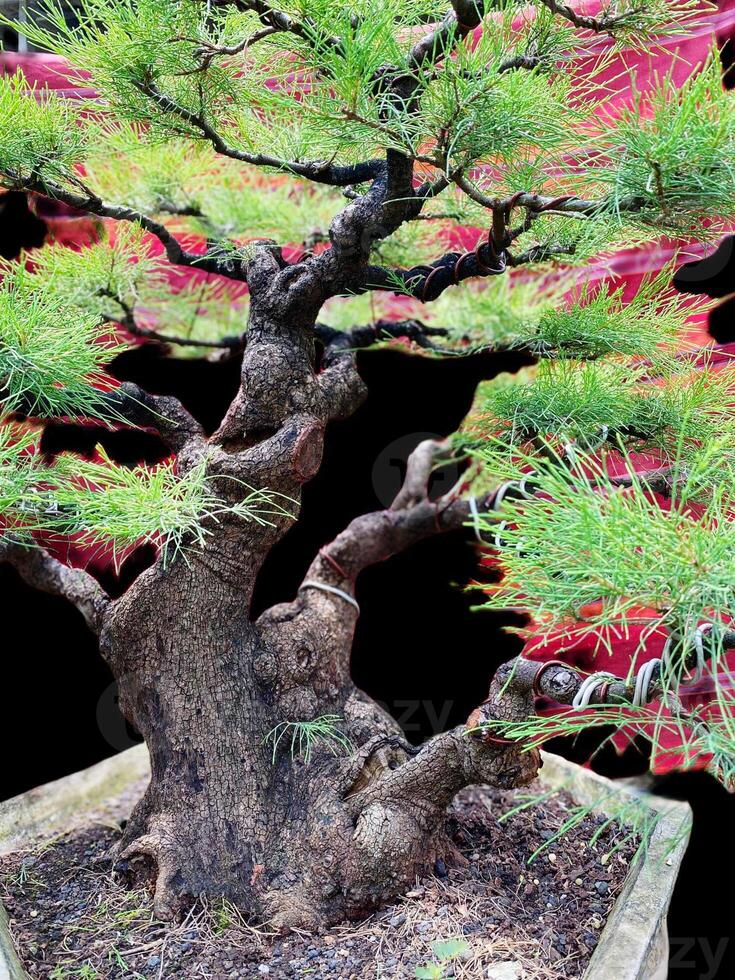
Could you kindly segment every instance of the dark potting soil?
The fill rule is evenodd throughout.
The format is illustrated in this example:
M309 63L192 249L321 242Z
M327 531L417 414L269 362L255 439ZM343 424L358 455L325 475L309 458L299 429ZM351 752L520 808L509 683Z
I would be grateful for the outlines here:
M562 837L555 836L575 804L562 792L500 821L519 801L515 793L471 788L460 795L450 813L449 830L468 865L454 869L438 864L435 875L420 880L404 898L361 923L346 923L321 934L278 936L246 920L225 902L194 907L183 922L172 928L153 919L148 892L124 890L112 877L109 851L120 833L113 821L81 828L29 850L0 857L0 892L24 966L32 980L146 980L340 978L344 980L410 980L420 975L465 980L559 980L582 975L623 882L638 842L597 816L589 816ZM136 787L114 801L113 814L121 819L143 787ZM531 864L527 862L541 844L547 845Z

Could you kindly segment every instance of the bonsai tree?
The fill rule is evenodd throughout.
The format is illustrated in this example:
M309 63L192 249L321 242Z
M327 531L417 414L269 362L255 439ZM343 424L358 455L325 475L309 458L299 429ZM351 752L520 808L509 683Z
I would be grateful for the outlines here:
M5 187L44 196L100 218L99 242L78 251L50 247L5 270L0 290L0 374L4 409L1 554L31 586L67 597L81 610L119 684L121 709L151 750L152 781L122 833L116 867L128 879L154 881L156 914L172 918L196 895L223 896L282 927L317 927L379 907L452 852L443 828L446 806L469 783L515 788L534 780L544 737L602 724L659 744L673 731L689 758L730 779L733 741L727 669L732 601L731 490L735 459L730 373L686 346L687 302L667 286L673 269L643 281L635 296L579 270L595 256L655 238L716 239L735 199L735 114L713 58L678 89L664 77L627 107L614 103L605 76L620 48L687 29L699 6L688 2L518 3L301 0L276 7L258 0L83 0L76 26L51 0L23 31L36 46L67 56L99 94L91 107L28 88L22 76L1 80L0 172ZM530 648L498 671L468 723L412 749L391 717L352 683L349 656L359 609L354 585L361 570L427 537L466 526L490 547L504 575L485 602L530 612ZM253 619L250 600L264 558L299 518L300 488L318 472L329 421L348 417L367 395L356 368L355 350L398 337L431 357L459 356L478 347L521 352L538 366L484 385L463 430L448 440L422 442L410 456L402 487L388 509L360 515L316 554L296 595ZM108 378L104 368L121 345L141 336L243 359L240 388L216 431L208 433L177 400ZM156 429L172 455L159 466L124 469L104 457L43 459L36 425L56 417ZM110 550L118 558L143 539L158 543L158 559L114 602L89 572L57 558L59 539ZM533 650L575 646L594 637L594 673L533 657ZM459 483L434 500L427 491L433 470L452 459L465 463ZM687 689L706 673L714 693L698 700Z

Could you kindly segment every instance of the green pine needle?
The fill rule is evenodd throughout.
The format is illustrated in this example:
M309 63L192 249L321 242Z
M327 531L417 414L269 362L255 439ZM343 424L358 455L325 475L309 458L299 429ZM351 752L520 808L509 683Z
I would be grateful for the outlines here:
M45 177L68 179L75 165L83 159L86 147L85 130L77 125L77 111L73 102L62 99L49 91L29 86L21 71L11 75L0 76L0 184L13 187L39 173Z
M705 235L707 221L731 214L735 187L735 103L722 84L719 56L715 52L706 66L678 87L670 76L662 78L658 87L637 97L631 107L624 109L610 137L610 164L602 169L600 176L609 186L613 210L626 200L639 200L643 206L637 220L651 223L660 229Z
M104 384L104 366L122 349L103 328L98 314L92 309L86 310L59 298L52 289L45 289L35 276L20 266L4 268L0 288L0 397L5 411L18 411L37 417L95 418L103 414L98 387Z
M227 489L207 475L205 460L182 475L177 472L175 462L168 461L151 468L140 467L129 469L115 465L103 455L101 463L63 457L53 469L53 483L46 495L55 508L46 519L47 530L63 536L74 536L86 547L101 548L111 544L116 562L134 545L147 541L157 545L166 565L191 548L205 549L214 525L234 518L263 525L271 524L274 517L290 516L287 508L288 498L267 489L256 490L231 478L227 479ZM231 497L233 488L229 484L237 484L238 500L224 499L223 490Z
M488 388L482 423L484 430L500 432L509 444L520 446L536 437L579 441L582 448L599 444L601 432L606 439L616 435L658 447L679 436L690 445L706 431L714 436L730 419L725 395L733 383L732 371L696 371L685 374L686 362L669 363L670 372L660 385L645 381L650 369L604 360L579 364L573 361L542 361L534 379L526 383Z
M284 740L289 744L291 758L300 757L307 764L311 761L314 753L322 748L334 756L353 751L351 740L337 727L342 720L340 715L328 714L307 721L289 722L282 722L270 731L264 740L272 744L272 760L275 764L279 747Z
M70 248L63 244L53 243L33 252L32 271L26 273L23 280L28 289L43 296L63 309L76 309L79 314L96 315L98 322L121 313L121 304L134 305L137 297L144 285L163 281L165 266L163 262L152 257L143 232L135 226L121 224L116 230L113 241L105 238L80 250ZM5 275L17 267L8 264Z
M33 511L28 507L33 500L39 476L38 453L38 438L36 434L27 431L19 426L6 423L0 428L0 512L3 516L3 526L0 537L7 535L14 537L24 536L34 528Z
M705 462L712 479L716 470L720 484L702 501L703 465L690 471L674 459L669 462L675 477L672 504L665 508L646 491L631 462L624 471L634 487L618 487L603 464L578 452L573 467L551 460L534 462L534 498L504 502L501 559L505 572L503 584L486 599L489 608L521 607L533 612L544 632L565 623L576 637L623 623L642 607L659 612L650 618L650 628L667 627L690 639L698 623L721 617L724 623L735 608L735 589L730 572L730 555L735 542L735 524L726 516L730 505L731 475L723 472L716 452ZM601 612L580 619L579 610L602 602Z

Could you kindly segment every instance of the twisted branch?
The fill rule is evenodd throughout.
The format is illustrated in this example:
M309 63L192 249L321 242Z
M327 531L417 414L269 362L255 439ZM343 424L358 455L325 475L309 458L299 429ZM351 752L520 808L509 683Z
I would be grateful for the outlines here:
M163 333L151 328L145 327L138 323L135 316L134 307L129 303L114 294L102 292L102 295L107 295L121 307L121 313L116 314L110 313L105 315L105 319L118 324L130 334L139 338L166 344L210 349L215 348L236 352L244 349L245 343L244 336L236 337L228 337L217 340L201 340Z
M192 443L199 443L203 445L206 437L203 428L175 397L163 395L151 395L132 382L123 382L119 387L103 394L100 399L103 407L107 409L107 416L110 421L124 420L130 424L146 428L154 428L171 451L177 453Z
M432 535L459 529L469 522L472 516L473 504L469 499L460 498L454 489L435 501L430 500L428 489L430 478L438 460L447 455L448 443L426 439L409 456L404 483L390 508L358 516L330 543L322 548L307 572L305 580L318 581L351 591L360 572L370 565L382 561ZM497 491L493 490L474 503L482 511L492 511Z
M25 179L17 178L15 183L18 190L31 191L61 202L81 212L86 212L105 218L124 221L136 224L154 236L163 244L168 260L174 264L199 269L240 281L247 281L247 271L242 264L233 264L231 260L187 251L165 225L133 208L104 201L87 188L84 193L78 193L38 174Z
M558 703L571 705L585 677L572 667L551 664L538 676L539 668L544 665L520 658L513 662L512 687L520 689L534 688L534 693L550 698ZM615 678L606 685L600 684L591 694L587 703L591 705L600 704L611 704L630 705L634 703L636 684L635 679ZM664 662L657 662L652 669L647 691L646 703L658 700L665 692ZM682 661L683 673L692 671L698 666L698 654L694 646L690 645ZM735 649L735 630L723 630L719 638L719 649ZM706 655L711 656L714 644L710 643L703 648Z
M451 251L429 265L420 265L407 269L402 268L390 269L380 266L369 266L366 271L362 291L384 291L400 293L411 296L423 302L430 302L436 299L449 287L471 278L478 278L504 274L507 266L507 255L496 253L490 243L480 243L474 251L463 253Z
M224 138L200 113L196 113L179 104L159 90L151 79L143 83L137 83L136 87L156 104L161 111L174 115L201 133L219 154L259 168L268 168L292 174L314 182L339 187L357 184L373 179L384 170L385 164L380 158L342 167L326 161L289 161L266 154L259 153L255 154L237 148L228 143Z
M552 0L540 0L540 2L552 12L562 17L579 29L587 29L598 33L603 32L612 32L627 20L633 18L637 15L646 11L646 4L641 4L637 7L633 7L620 14L597 17L578 13L568 4Z
M97 581L83 569L68 567L37 546L24 546L7 540L0 542L0 563L6 562L13 566L27 584L41 591L66 598L82 613L88 626L95 634L99 634L112 602Z

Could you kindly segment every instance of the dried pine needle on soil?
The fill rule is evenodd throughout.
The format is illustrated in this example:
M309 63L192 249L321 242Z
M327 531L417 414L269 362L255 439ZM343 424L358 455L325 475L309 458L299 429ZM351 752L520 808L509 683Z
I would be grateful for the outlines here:
M403 900L358 923L346 923L323 934L275 935L251 923L225 902L194 907L183 922L173 928L153 919L149 894L125 890L113 879L109 852L120 830L109 822L91 824L29 850L0 857L0 892L25 969L33 980L283 980L298 978L354 980L413 980L417 975L459 980L565 980L582 976L626 874L638 842L630 839L621 844L617 827L612 823L590 844L603 819L591 816L544 850L529 866L528 859L563 823L573 802L560 793L499 823L498 818L516 805L516 793L474 788L461 793L450 811L449 830L468 865L459 869L437 865L437 874L419 881ZM137 785L115 800L112 813L122 820L144 787Z

